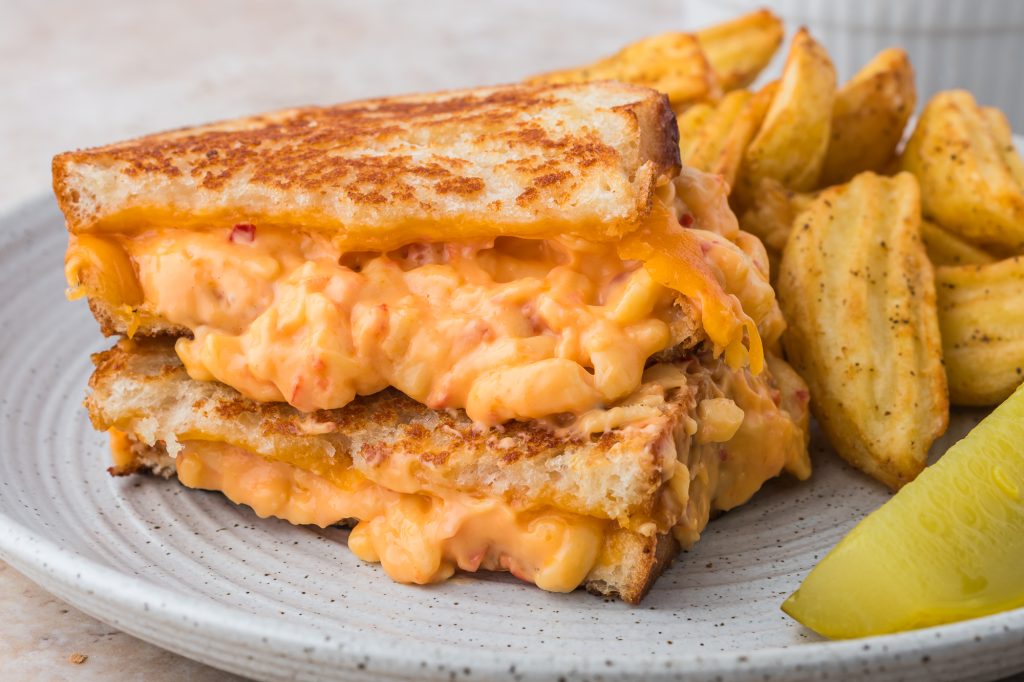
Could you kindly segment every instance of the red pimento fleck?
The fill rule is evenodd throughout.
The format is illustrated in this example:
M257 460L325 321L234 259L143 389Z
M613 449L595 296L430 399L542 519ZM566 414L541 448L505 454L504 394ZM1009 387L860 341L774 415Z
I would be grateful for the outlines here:
M719 458L721 462L723 462L727 461L728 457L728 453L727 449L723 448L719 448Z
M526 572L522 566L511 557L507 555L502 555L499 559L499 565L510 572L515 577L526 582L533 582L530 575Z
M469 557L467 562L464 564L460 564L460 568L467 571L474 572L478 570L485 556L484 551L478 551Z
M802 389L798 389L795 393L796 399L801 402L809 402L809 391Z
M240 223L234 226L229 236L229 240L233 243L252 243L255 238L255 233L256 229L255 225L251 224Z
M692 214L688 213L683 213L679 219L680 224L684 227L691 227L694 222L694 218Z

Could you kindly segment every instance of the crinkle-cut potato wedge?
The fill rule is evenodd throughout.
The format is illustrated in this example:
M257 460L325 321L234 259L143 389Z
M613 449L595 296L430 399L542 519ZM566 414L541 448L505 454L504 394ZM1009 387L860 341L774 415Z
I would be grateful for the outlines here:
M931 221L923 220L921 226L922 237L930 260L934 266L961 265L980 265L995 262L996 258L984 250L966 241Z
M794 37L777 91L766 113L760 128L747 148L741 168L740 184L744 195L748 196L764 178L771 178L794 190L805 191L814 189L817 185L829 143L832 112L836 86L835 69L826 51L802 28Z
M926 215L944 227L974 242L1005 247L1014 251L1024 250L1024 172L1020 156L1013 147L1005 119L996 111L979 107L970 93L961 89L937 93L926 106L901 157L902 167L918 177L921 187L923 209Z
M815 194L797 192L788 189L774 179L764 178L754 190L751 204L741 215L739 219L741 229L758 236L770 252L781 253L785 247L794 221L797 215L807 208L814 199Z
M1019 187L1024 187L1024 161L1016 150L1014 145L1012 129L1004 113L996 107L981 107L982 114L988 124L997 144L997 149L1009 172Z
M745 90L736 90L725 95L716 105L702 104L694 105L679 117L681 159L684 164L702 171L722 175L731 188L734 184L744 152L759 124L765 110L755 101L758 96Z
M749 86L771 61L784 37L784 28L782 20L765 8L748 14L731 21L712 26L698 32L697 37L724 92Z
M760 129L771 106L780 88L780 80L776 79L767 83L755 92L749 103L752 121L754 121L754 132L746 146L748 147ZM730 204L736 214L740 215L750 204L755 199L754 194L758 183L754 183L744 177L743 173L746 154L746 149L744 149L736 179L730 190Z
M896 490L915 478L925 465L929 446L947 429L948 399L936 307L934 275L920 238L920 199L916 179L905 172L889 178L868 172L860 174L849 183L824 190L797 219L783 255L778 289L788 328L783 340L788 358L810 386L812 410L835 449L853 465Z
M1024 379L1024 260L1023 256L986 264L938 267L936 273L939 319L951 401L960 405L995 405L1007 398Z
M717 100L722 94L716 76L695 36L687 33L671 32L648 37L627 46L617 53L586 66L550 72L529 78L526 82L554 84L612 80L649 87L666 94L677 111L696 102Z
M905 127L916 105L916 92L913 69L907 55L903 50L891 48L879 53L844 85L837 91L832 111L831 136L820 182L823 187L845 182L862 171L881 171L896 155L897 146L902 139Z

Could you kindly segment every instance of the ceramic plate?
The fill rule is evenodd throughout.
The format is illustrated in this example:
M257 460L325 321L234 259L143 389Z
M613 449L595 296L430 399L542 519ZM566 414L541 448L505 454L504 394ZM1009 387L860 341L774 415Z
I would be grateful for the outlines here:
M681 555L639 607L581 594L548 594L503 575L460 576L439 586L416 587L393 584L377 566L359 562L346 550L346 531L298 528L277 520L262 520L217 494L189 491L175 483L143 477L111 478L105 437L92 431L81 403L91 368L89 354L107 347L83 302L67 303L63 297L62 258L66 240L62 218L49 198L42 198L0 221L0 502L0 556L54 594L110 625L183 655L259 679L602 679L609 678L714 680L799 679L992 679L1024 668L1024 610L907 634L844 642L825 642L786 617L778 607L815 563L862 517L889 496L880 486L844 466L817 441L813 448L816 472L807 484L784 479L770 483L751 503L714 521L694 551ZM981 415L958 415L942 449Z

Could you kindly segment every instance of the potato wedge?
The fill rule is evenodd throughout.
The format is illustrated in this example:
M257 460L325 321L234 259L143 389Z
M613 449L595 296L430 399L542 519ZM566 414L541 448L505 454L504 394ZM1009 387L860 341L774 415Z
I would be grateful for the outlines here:
M913 69L905 51L898 49L885 49L877 55L837 91L832 111L831 136L820 182L823 187L845 182L863 170L880 171L896 156L897 145L902 140L904 129L916 105L916 92Z
M849 183L824 190L798 218L784 252L779 280L780 301L789 326L783 340L789 360L807 381L811 392L812 410L836 450L852 464L896 490L913 479L924 468L931 443L944 432L948 422L948 395L942 360L933 271L920 238L919 190L915 177L903 172L892 178L863 172Z
M829 142L836 81L835 70L827 52L802 28L794 37L778 88L760 128L745 152L740 175L741 200L749 196L764 178L774 179L791 189L803 192L817 187Z
M936 273L939 317L951 402L961 405L995 405L1007 398L1024 378L1024 256L987 264L938 267Z
M1012 129L1004 113L996 107L982 107L981 111L997 143L1000 156L1006 165L1009 172L1019 186L1024 187L1024 162L1014 146Z
M692 155L705 132L705 128L715 115L716 109L714 105L706 103L698 103L689 107L683 112L677 113L677 121L679 132L680 156L685 164L688 157Z
M756 95L744 90L737 90L728 94L716 105L698 104L687 110L679 119L681 157L684 164L703 171L722 175L730 187L734 186L743 154L763 116L764 106L759 108Z
M922 237L930 260L934 266L957 265L980 265L995 262L996 258L984 250L965 241L956 235L944 229L931 221L923 220L921 226Z
M698 32L696 36L718 78L719 83L725 92L749 86L771 61L784 36L784 27L781 19L769 11L764 9L747 14L731 21L712 26Z
M616 54L586 66L545 73L526 79L529 83L568 83L601 80L614 80L646 86L667 94L674 108L678 110L697 102L718 100L721 94L717 79L695 36L687 33L672 32L652 36L628 45Z
M787 242L794 221L797 215L808 207L814 198L813 194L796 192L786 188L779 182L770 178L764 178L754 191L751 206L740 215L739 222L742 229L759 237L770 252L781 254Z
M924 213L947 229L976 243L1003 247L1014 252L1024 251L1024 187L1021 160L1008 135L1009 127L997 112L979 107L970 93L960 90L938 92L926 106L901 158L902 167L917 176L920 181Z

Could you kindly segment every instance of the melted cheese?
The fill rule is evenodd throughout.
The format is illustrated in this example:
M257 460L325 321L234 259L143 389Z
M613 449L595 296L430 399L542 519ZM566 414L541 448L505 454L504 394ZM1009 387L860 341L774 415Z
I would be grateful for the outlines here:
M490 424L567 412L576 413L626 397L639 383L647 358L671 344L669 325L675 295L657 283L636 263L622 262L613 247L514 240L462 245L414 245L392 254L341 254L320 237L260 231L252 242L233 243L222 234L163 231L125 240L125 246L137 268L146 303L142 310L194 330L194 339L180 338L176 349L193 379L222 381L257 401L286 401L303 410L336 408L390 385L432 408L464 408L477 423Z
M733 369L748 364L756 374L763 368L763 353L761 337L754 321L743 309L743 300L728 290L736 290L759 303L765 298L770 313L778 310L769 284L761 272L748 266L750 258L734 243L712 232L682 228L667 216L668 210L660 204L655 208L665 216L624 237L617 249L622 257L642 261L653 279L665 286L679 292L700 303L703 326L709 338L724 352L726 360Z
M680 453L680 460L668 483L676 505L682 509L672 529L676 538L685 549L696 542L712 511L726 511L747 502L767 480L786 470L802 480L811 475L807 447L808 400L806 387L795 373L787 374L787 382L777 388L744 370L734 371L719 367L709 370L692 360L681 366L670 367L681 374L710 372L709 381L704 383L705 398L698 404L696 431L690 449ZM780 359L769 355L770 363L782 373L793 371Z
M456 570L505 570L546 590L562 592L575 590L597 562L604 543L608 522L551 509L518 511L499 498L480 498L453 492L435 494L399 493L366 480L350 469L348 485L341 485L310 471L282 462L268 460L236 446L202 441L185 441L175 461L179 480L188 487L221 491L232 501L250 506L261 517L275 516L296 523L327 527L351 518L360 519L348 537L350 550L363 560L380 563L389 576L398 582L424 584L445 580Z
M102 298L133 321L157 319L192 330L194 338L180 338L175 348L193 379L220 381L259 401L285 401L304 411L342 407L355 398L392 386L433 409L460 408L483 426L568 413L577 415L618 402L638 387L647 359L673 344L671 325L679 313L672 308L680 293L696 302L708 337L733 368L748 363L756 374L762 367L761 333L772 342L781 332L781 318L757 252L737 231L734 242L718 233L680 227L673 213L658 199L647 223L616 245L565 239L529 240L510 238L468 243L411 244L389 253L345 252L323 235L249 226L244 232L159 230L129 236L73 236L66 262L67 277L76 292ZM717 221L723 209L713 202L702 210Z
M130 472L136 459L135 453L132 450L131 441L126 434L116 429L110 429L109 432L113 466L112 473Z

